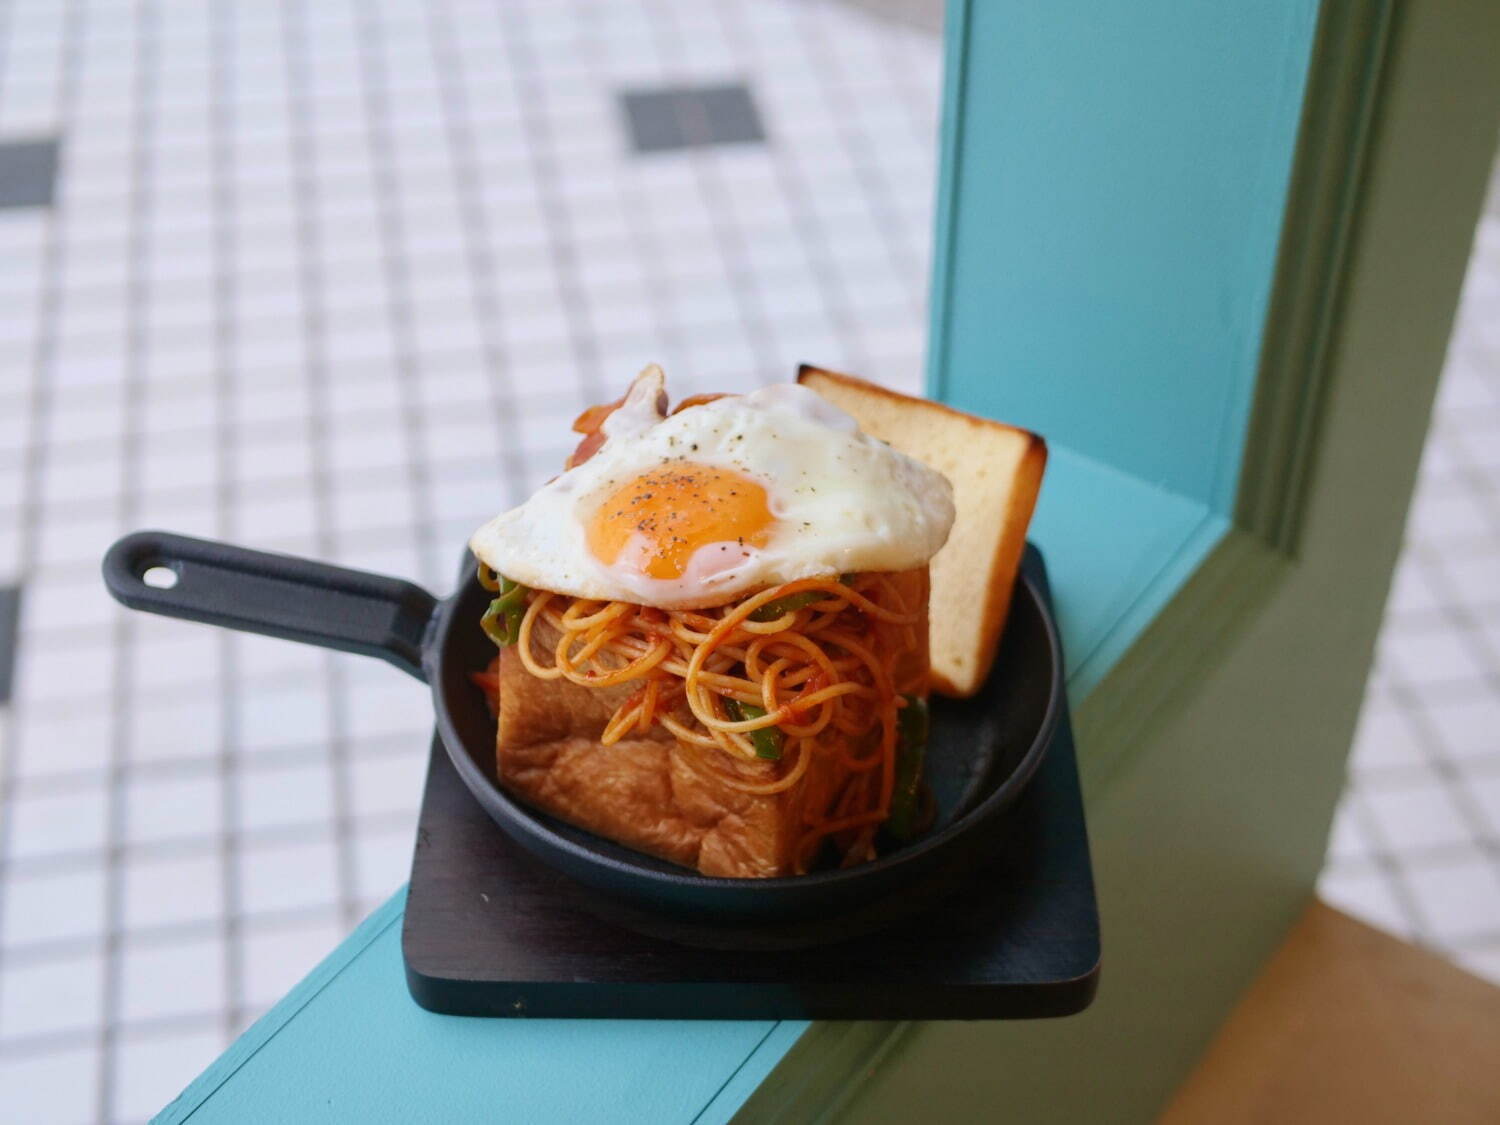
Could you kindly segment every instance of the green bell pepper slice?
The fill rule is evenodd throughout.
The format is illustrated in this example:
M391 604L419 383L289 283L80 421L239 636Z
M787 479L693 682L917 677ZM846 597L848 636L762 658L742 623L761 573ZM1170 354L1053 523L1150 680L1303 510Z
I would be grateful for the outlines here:
M782 758L785 735L778 727L770 726L747 732L758 758L769 760L779 760ZM738 722L762 718L767 714L765 708L726 697L724 701L726 711L732 720Z
M525 614L528 588L503 576L498 576L498 596L492 600L481 620L481 626L492 641L499 647L507 647L516 643L519 638L521 623ZM490 588L482 569L480 577L481 584Z
M778 598L759 607L749 614L750 620L763 623L776 620L788 613L805 607L826 599L829 595L820 590L807 590ZM839 581L846 586L851 585L855 575L851 573L840 576Z
M919 829L923 767L930 729L928 706L924 699L910 694L903 696L907 705L899 709L897 716L898 737L895 784L890 813L885 825L886 830L898 840L907 841L914 837Z

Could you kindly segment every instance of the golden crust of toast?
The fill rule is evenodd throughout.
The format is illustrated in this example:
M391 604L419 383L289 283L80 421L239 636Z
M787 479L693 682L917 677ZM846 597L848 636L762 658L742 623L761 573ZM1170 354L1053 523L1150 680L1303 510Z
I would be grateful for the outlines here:
M957 518L947 543L931 562L931 633L932 687L938 693L962 698L974 695L985 681L998 648L1046 462L1046 442L1032 432L958 411L945 405L899 393L861 379L804 365L797 380L852 415L867 433L944 473L953 485Z

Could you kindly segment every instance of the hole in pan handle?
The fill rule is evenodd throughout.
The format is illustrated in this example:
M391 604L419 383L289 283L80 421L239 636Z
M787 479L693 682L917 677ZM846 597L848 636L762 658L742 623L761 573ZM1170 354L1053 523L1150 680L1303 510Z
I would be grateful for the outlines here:
M110 547L103 561L103 581L114 599L131 608L381 658L424 681L423 656L426 638L438 603L430 593L405 580L159 531L142 531L125 536Z

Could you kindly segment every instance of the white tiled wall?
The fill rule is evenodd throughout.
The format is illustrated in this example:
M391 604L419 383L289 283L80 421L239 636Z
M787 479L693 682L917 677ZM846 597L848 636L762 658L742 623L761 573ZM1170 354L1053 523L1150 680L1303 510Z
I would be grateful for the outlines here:
M661 360L679 392L749 388L811 359L912 389L921 371L939 64L936 39L835 4L800 0L506 0L290 0L189 5L153 0L0 1L0 138L57 137L61 160L54 205L0 210L0 586L23 586L14 700L0 711L0 1121L138 1121L155 1111L404 878L430 720L424 689L379 663L122 612L104 596L95 568L106 544L128 528L155 525L340 561L445 588L469 530L556 471L578 409L613 395L644 361ZM1493 216L1484 228L1382 657L1323 889L1336 902L1497 975L1499 606L1500 478L1500 239ZM634 155L620 111L621 90L743 82L760 110L766 143Z

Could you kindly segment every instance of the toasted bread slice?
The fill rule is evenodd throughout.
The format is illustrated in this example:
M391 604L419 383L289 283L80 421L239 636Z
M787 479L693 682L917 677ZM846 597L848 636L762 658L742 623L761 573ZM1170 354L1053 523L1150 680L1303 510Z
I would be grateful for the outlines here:
M865 432L947 475L954 488L956 519L950 538L931 563L930 637L933 691L962 698L974 695L987 677L1001 637L1045 465L1047 448L1038 434L967 414L937 403L904 395L856 378L803 365L797 380L853 416Z

